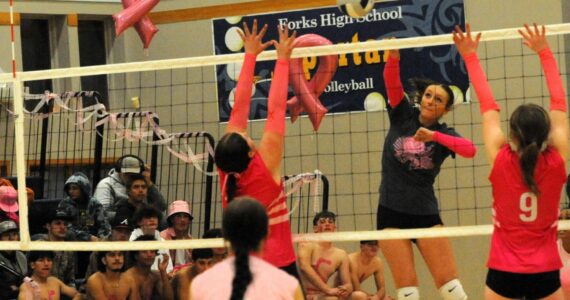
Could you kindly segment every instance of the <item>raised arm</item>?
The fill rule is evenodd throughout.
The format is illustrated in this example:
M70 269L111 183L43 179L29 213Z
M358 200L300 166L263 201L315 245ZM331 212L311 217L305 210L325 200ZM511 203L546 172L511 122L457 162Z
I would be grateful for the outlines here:
M471 35L470 25L467 23L465 34L457 25L453 33L453 39L458 50L465 62L471 82L478 97L483 126L483 136L488 162L492 165L500 149L507 141L500 125L500 120L499 107L495 100L487 79L479 62L476 51L478 46L481 34L480 33L473 39Z
M244 43L245 53L244 60L236 88L234 105L231 112L229 122L225 132L246 132L249 114L254 71L256 60L256 56L269 46L271 42L262 43L262 40L265 34L268 25L265 25L258 34L257 20L254 20L251 32L245 22L243 23L244 31L237 31Z
M401 83L400 74L400 65L399 67L400 55L399 50L388 50L388 59L385 65L383 74L385 85L386 90L388 95L388 100L390 107L394 108L401 102L404 97L404 91Z
M546 79L548 88L550 93L550 116L551 124L549 144L556 148L565 161L568 157L568 148L569 130L567 110L567 102L566 95L564 91L560 74L556 61L549 47L545 34L545 27L543 26L539 29L536 22L532 28L525 24L525 30L518 30L523 38L523 43L539 55Z
M273 41L277 50L278 59L277 59L268 99L268 113L264 133L260 142L259 151L261 157L277 183L281 182L281 165L284 148L285 122L286 107L288 88L289 66L289 60L293 47L293 43L296 36L296 31L289 37L289 32L287 27L278 27L279 35L279 42Z

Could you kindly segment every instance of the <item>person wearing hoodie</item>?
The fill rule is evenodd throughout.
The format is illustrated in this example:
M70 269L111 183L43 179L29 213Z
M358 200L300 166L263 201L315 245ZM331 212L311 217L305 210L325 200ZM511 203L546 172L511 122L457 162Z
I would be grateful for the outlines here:
M109 219L112 219L117 209L117 203L121 200L128 200L126 185L129 178L130 174L142 174L145 178L148 188L148 194L146 203L152 206L164 214L167 207L166 201L164 197L150 179L150 171L149 167L145 165L142 159L134 155L126 155L119 158L116 163L114 168L109 171L108 176L99 182L95 190L94 197L100 201L104 208Z
M111 233L111 227L105 215L103 205L95 198L91 196L91 183L85 174L80 172L76 172L68 178L64 186L67 197L62 200L58 205L57 211L63 211L73 219L68 228L69 239L81 241L96 241L105 237Z

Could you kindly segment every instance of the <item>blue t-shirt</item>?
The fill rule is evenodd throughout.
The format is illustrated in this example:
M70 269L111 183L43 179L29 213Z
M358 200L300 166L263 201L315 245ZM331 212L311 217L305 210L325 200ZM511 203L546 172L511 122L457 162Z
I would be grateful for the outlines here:
M388 107L390 126L384 145L382 157L382 177L380 187L380 205L402 213L417 215L430 215L439 214L438 203L434 192L433 185L436 177L440 171L440 167L444 160L450 155L454 158L454 153L446 147L436 142L427 143L416 141L413 137L418 129L422 126L419 120L420 110L411 104L407 99L403 99L395 108ZM454 129L449 127L444 123L436 123L426 129L454 136L459 136Z

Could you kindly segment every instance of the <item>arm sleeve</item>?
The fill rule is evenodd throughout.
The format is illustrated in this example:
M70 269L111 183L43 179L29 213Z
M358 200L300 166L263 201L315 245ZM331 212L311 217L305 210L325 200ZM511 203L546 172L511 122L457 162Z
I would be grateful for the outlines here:
M254 54L246 53L236 88L235 99L234 105L231 112L229 123L229 125L239 128L246 129L249 115L253 79L256 57Z
M285 132L285 126L286 104L288 88L289 61L284 59L279 59L276 63L274 74L269 94L268 103L268 115L265 130L274 132L284 136Z
M386 89L388 96L388 100L390 107L395 108L402 100L404 96L404 93L400 78L400 73L399 60L393 57L389 57L384 68L384 80Z
M550 110L559 110L565 112L567 111L567 103L565 94L556 61L550 49L546 48L539 52L539 55L541 62L545 75L548 87L550 94Z
M436 131L435 131L433 136L433 140L438 143L444 146L463 157L470 158L474 157L476 153L476 148L470 140L460 137L449 135Z
M498 105L495 100L489 84L481 66L478 58L476 53L472 53L465 56L464 58L470 79L474 87L476 93L479 100L480 111L481 115L490 110L494 110L499 111L500 109Z

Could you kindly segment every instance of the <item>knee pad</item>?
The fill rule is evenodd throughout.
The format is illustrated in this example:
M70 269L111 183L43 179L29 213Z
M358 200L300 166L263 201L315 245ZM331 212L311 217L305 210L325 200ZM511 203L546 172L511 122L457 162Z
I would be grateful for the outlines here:
M418 300L420 299L418 287L414 286L407 286L409 287L404 287L397 290L397 300Z
M440 287L439 292L443 299L446 300L466 300L467 296L463 289L462 285L458 279L453 279L442 286Z

